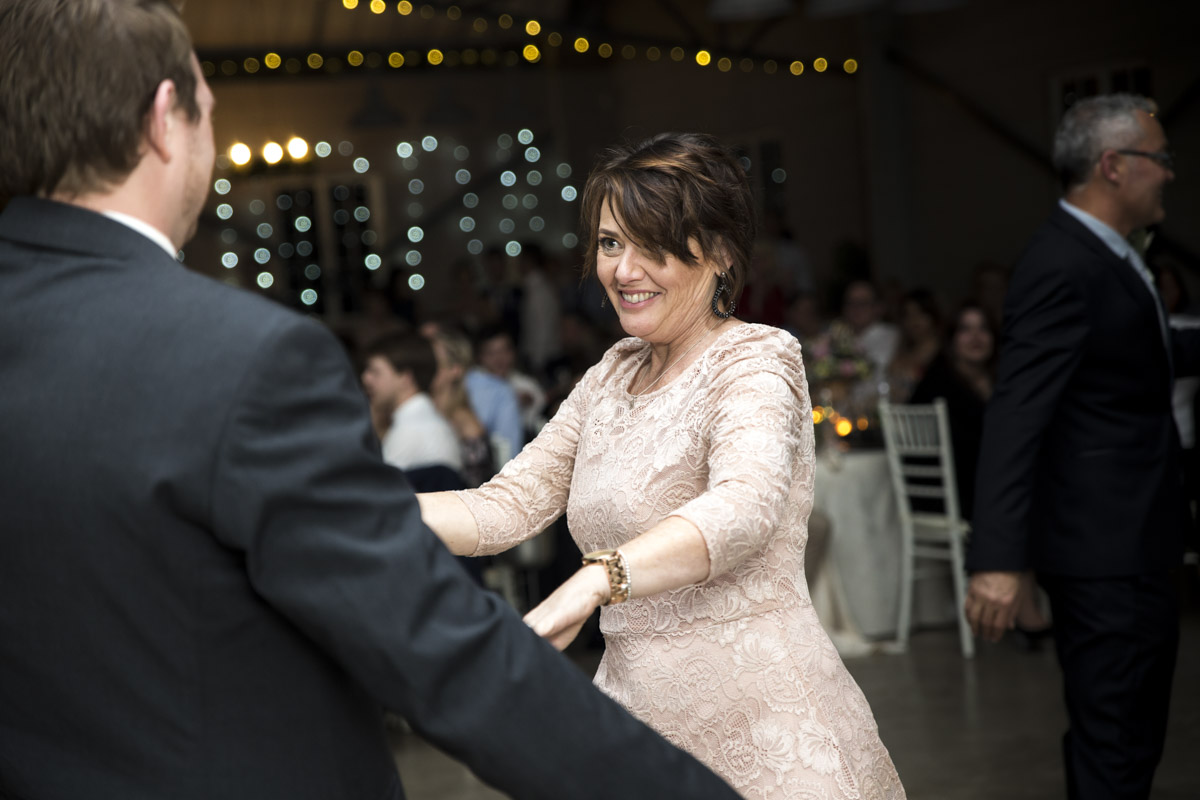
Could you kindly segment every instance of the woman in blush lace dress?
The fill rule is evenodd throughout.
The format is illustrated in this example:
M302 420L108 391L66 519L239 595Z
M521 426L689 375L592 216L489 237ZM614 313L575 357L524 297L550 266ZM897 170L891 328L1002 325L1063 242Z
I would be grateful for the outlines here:
M811 606L803 570L808 518L813 503L814 443L811 410L799 344L777 328L743 323L732 315L754 244L753 200L744 171L728 151L707 135L663 134L635 146L610 149L590 177L583 196L582 225L590 245L587 258L630 337L617 343L590 369L539 435L496 478L475 491L420 495L423 517L455 553L484 555L502 551L538 533L566 510L570 531L585 555L584 566L525 618L534 629L562 649L598 605L607 648L594 681L599 687L670 740L706 763L749 799L904 798L903 790L865 698L841 662Z

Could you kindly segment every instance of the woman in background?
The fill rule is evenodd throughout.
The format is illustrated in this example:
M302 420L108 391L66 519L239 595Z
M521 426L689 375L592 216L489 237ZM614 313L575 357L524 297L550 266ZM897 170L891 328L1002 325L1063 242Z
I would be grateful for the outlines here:
M459 440L462 457L461 477L468 487L477 487L495 475L496 467L488 432L474 412L469 402L464 383L465 375L472 363L472 351L469 339L464 335L440 325L430 337L438 363L438 369L432 382L431 393L435 406L451 425Z
M897 350L888 368L889 394L894 402L906 402L932 362L943 348L942 316L932 292L926 289L915 289L905 294L901 303L901 310L899 322L900 340Z

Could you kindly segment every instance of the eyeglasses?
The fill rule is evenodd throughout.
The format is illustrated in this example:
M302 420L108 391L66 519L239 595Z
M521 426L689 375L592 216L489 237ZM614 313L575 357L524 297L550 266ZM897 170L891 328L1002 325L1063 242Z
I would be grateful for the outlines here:
M1154 152L1131 149L1117 149L1115 152L1126 155L1140 156L1154 161L1168 171L1174 171L1174 154L1169 151L1160 151Z

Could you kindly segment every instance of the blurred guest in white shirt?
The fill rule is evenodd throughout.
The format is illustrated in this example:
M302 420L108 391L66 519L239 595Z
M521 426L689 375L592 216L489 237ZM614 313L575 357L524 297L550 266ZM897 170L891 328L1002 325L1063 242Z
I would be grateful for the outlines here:
M386 462L404 470L443 465L459 472L463 466L458 438L450 424L438 411L429 393L438 365L431 342L419 334L406 332L386 335L373 341L366 349L366 365L361 377L382 441L383 458Z

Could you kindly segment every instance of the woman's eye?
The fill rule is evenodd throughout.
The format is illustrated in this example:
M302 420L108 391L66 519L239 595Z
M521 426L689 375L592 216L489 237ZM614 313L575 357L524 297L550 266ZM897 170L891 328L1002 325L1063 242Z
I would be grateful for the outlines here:
M605 253L613 253L619 251L620 247L619 243L616 240L609 237L600 237L598 241L599 247L600 250Z

